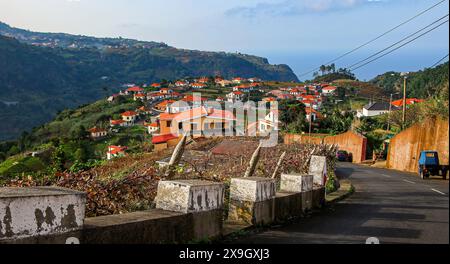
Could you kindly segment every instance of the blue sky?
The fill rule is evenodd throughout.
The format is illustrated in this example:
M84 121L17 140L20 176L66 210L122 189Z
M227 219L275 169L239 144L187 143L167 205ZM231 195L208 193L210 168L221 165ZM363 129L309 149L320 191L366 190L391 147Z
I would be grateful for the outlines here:
M45 32L63 32L104 37L115 37L119 36L144 40L160 41L179 48L216 51L243 52L267 57L271 63L285 63L291 66L298 75L333 58L359 45L418 13L439 0L244 0L47 0L0 0L0 20L16 27ZM356 72L361 79L368 79L389 70L410 71L429 66L448 53L449 47L448 23L404 48ZM398 40L448 13L448 0L440 6L352 55L336 63L338 67L345 67Z

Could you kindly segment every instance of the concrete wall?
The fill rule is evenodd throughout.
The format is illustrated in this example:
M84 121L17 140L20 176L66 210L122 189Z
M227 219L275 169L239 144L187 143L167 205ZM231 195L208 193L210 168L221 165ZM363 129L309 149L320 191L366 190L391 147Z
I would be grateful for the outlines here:
M323 142L326 144L337 144L340 150L344 150L352 154L354 163L360 163L366 160L367 138L359 134L352 131L347 132L339 135L326 137Z
M436 150L439 154L440 163L449 165L449 121L441 119L435 120L431 119L413 126L405 130L394 137L390 141L387 160L387 167L393 169L412 172L418 172L418 159L422 150Z
M305 143L322 144L325 137L325 135L317 135L317 134L310 137L308 135L294 134L286 134L284 137L284 143L286 144L301 143Z
M63 233L83 228L86 198L84 193L78 192L63 188L51 187L33 187L29 188L0 188L0 240L17 239L24 237Z
M199 199L189 199L188 208L196 208L195 204L201 205L205 201L209 201L207 208L198 208L193 212L186 213L184 209L176 211L170 210L154 209L123 214L97 217L84 219L84 227L81 222L74 228L64 228L59 232L47 233L10 237L6 239L0 239L0 244L65 244L69 241L84 244L152 244L193 242L206 239L220 237L223 231L224 213L220 202L211 202L211 199L218 199L223 201L223 186L201 181L179 181L162 183L161 189L174 188L175 185L183 185L178 189L183 193L191 193ZM305 192L283 192L275 194L275 180L264 178L244 178L234 183L242 186L239 191L234 198L244 198L230 203L230 210L240 215L236 218L242 220L242 216L248 214L250 223L255 225L268 224L275 220L283 221L295 217L301 216L305 211L322 205L325 198L324 188L312 190ZM15 221L21 222L34 221L36 217L27 215L22 217L16 217ZM61 205L72 203L71 197L62 197ZM0 202L9 202L8 198L4 195ZM205 188L208 192L199 192L196 188ZM41 194L37 193L35 199L43 199ZM167 196L167 189L158 195ZM308 187L312 187L312 175L309 181ZM20 210L30 205L22 204ZM13 196L12 200L21 200ZM307 187L302 183L302 190ZM84 194L75 193L79 195L83 198ZM253 201L245 201L246 197ZM53 196L49 200L56 200ZM173 196L171 190L169 197ZM306 196L307 192L312 197ZM6 188L0 188L5 192ZM75 219L82 219L82 216ZM182 200L183 205L186 200ZM231 209L235 205L235 210Z
M314 136L314 135L310 137L306 135L285 134L284 139L285 144L301 143L328 144L337 144L340 150L344 150L352 154L354 163L360 163L366 160L367 138L357 133L352 131L348 131L348 132L334 136L324 136L321 134Z

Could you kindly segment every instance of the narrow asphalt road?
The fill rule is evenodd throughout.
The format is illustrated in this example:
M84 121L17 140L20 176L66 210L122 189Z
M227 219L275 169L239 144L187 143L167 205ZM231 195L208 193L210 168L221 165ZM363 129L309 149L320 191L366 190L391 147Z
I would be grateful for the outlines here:
M317 243L335 244L340 243L366 243L366 239L370 237L377 237L381 243L416 243L420 244L431 243L449 243L449 199L448 195L449 187L448 181L438 178L423 180L413 174L346 163L339 163L337 171L338 175L343 178L350 178L356 190L354 194L348 198L307 218L302 218L296 223L245 237L232 242L246 244L282 243L286 244Z

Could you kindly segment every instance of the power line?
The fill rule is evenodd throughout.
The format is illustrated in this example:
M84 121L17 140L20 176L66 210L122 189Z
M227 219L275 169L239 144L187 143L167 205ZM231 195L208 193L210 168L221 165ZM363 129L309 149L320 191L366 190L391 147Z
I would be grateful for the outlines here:
M434 64L429 68L432 68L438 65L439 64L450 55L448 54L446 55Z
M418 17L422 15L441 4L447 0L441 0L441 1L422 11L414 16L403 22L385 32L378 36L359 46L335 58L324 64L325 65L327 65L340 59L360 49L377 40L393 31L398 28L408 23ZM315 71L320 69L320 67L318 67L311 70L300 75L298 76L301 77L307 75Z
M410 43L427 34L441 26L449 21L450 20L447 20L443 22L427 31L418 36L399 46L369 61L355 68L351 69L351 72L360 68L389 54L405 46Z
M353 68L359 64L360 64L374 57L391 48L408 39L419 33L424 30L430 27L449 16L449 14L446 15L436 20L430 24L411 34L389 46L368 57L353 64L347 67L345 67L349 69Z

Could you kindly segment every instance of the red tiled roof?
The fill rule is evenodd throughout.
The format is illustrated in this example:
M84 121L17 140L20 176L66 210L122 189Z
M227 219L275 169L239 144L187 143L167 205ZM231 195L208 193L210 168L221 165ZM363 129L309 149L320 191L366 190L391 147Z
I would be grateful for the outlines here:
M94 127L90 129L89 128L89 132L93 133L106 132L106 129L99 128L95 127Z
M324 87L323 90L335 90L338 88L334 86L326 86L328 87Z
M127 111L121 114L123 116L135 116L138 114L136 112L132 111Z
M153 136L152 141L153 144L156 144L165 143L170 140L179 138L177 137L179 136L172 134L163 134L165 135L161 135Z
M112 154L116 154L118 153L123 152L128 148L125 146L108 146L108 153Z
M162 85L159 83L154 83L150 86L155 87L159 87Z
M168 113L162 113L159 115L159 119L162 120L171 120L178 114Z
M110 124L115 125L119 125L123 123L125 123L125 121L121 119L117 120L110 120Z
M129 88L125 91L134 92L140 92L144 90L144 89L137 86L136 86Z
M319 119L322 119L323 117L321 113L315 110L308 107L309 108L305 108L306 113L308 116L311 112L315 114L317 115L315 116Z
M206 84L200 83L195 83L191 85L193 86L191 87L206 87Z
M158 104L157 106L159 107L163 107L169 105L167 104L171 104L175 102L174 100L164 100L164 101Z
M410 104L420 103L424 101L423 99L411 98L407 98L406 101L406 105L412 105ZM403 99L401 99L399 100L393 101L392 104L393 105L398 107L403 106Z
M194 96L192 95L187 95L181 100L188 102L193 102L194 100ZM199 97L200 99L200 101L205 101L208 99L204 97Z

